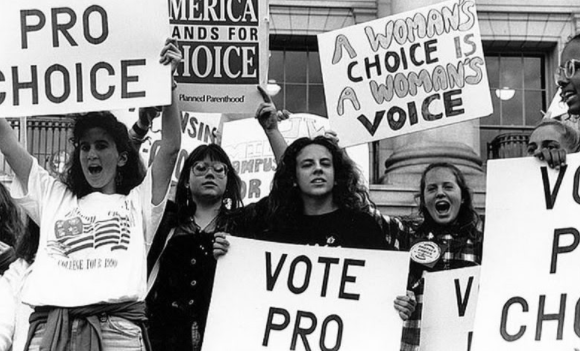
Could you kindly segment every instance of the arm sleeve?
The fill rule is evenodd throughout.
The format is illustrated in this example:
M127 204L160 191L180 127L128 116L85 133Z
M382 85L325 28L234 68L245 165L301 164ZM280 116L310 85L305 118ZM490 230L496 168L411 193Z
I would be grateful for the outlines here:
M153 192L152 173L151 168L149 168L143 181L139 186L132 190L132 193L136 192L139 198L139 202L142 204L143 218L143 228L145 237L145 241L148 252L152 244L155 234L163 217L163 213L165 209L169 192L172 186L169 186L163 200L159 205L152 205L152 196Z

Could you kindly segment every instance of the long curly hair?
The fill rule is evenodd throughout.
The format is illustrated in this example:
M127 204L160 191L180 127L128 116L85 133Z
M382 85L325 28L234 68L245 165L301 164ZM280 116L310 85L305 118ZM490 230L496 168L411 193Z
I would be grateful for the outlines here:
M21 218L21 214L19 208L12 200L9 193L4 184L0 183L0 241L6 244L14 247L17 241L22 235L24 231L24 225Z
M367 210L372 203L367 190L361 180L361 173L345 151L330 139L323 136L318 136L312 139L305 137L295 140L286 150L278 166L273 179L271 191L268 200L267 220L271 227L280 226L288 226L304 211L300 189L294 185L297 181L296 171L297 165L297 157L301 150L310 145L321 145L331 152L333 162L335 182L332 192L334 203L337 207L363 211Z
M423 220L417 229L417 233L422 235L431 232L437 232L444 228L453 228L458 230L462 233L467 233L467 238L477 241L481 241L481 233L480 229L481 221L479 216L473 206L472 194L463 174L455 165L445 162L438 162L428 165L422 174L420 182L420 192L418 196L419 200L419 214L422 216ZM460 189L463 202L460 207L456 220L453 224L442 226L436 222L431 216L426 206L425 197L426 176L430 171L439 168L449 169L455 177L456 182Z
M111 136L114 141L119 154L125 152L127 155L127 161L124 166L117 168L116 185L116 192L120 194L126 195L135 187L143 181L145 174L145 167L140 158L138 151L131 142L126 126L122 123L111 113L107 111L91 112L77 118L74 125L72 141L74 145L74 149L70 165L65 178L65 183L75 196L80 198L94 191L86 179L81 168L79 143L84 134L90 129L95 128L102 128Z
M225 213L239 208L243 205L241 193L242 182L235 170L228 156L222 148L216 144L209 144L199 146L191 152L184 162L177 185L175 200L177 207L177 225L181 227L186 227L191 220L196 211L196 205L191 196L190 190L188 187L191 167L198 161L203 161L206 157L213 161L218 161L224 163L227 167L227 177L226 188L222 200L222 204L216 225L219 229L225 225Z

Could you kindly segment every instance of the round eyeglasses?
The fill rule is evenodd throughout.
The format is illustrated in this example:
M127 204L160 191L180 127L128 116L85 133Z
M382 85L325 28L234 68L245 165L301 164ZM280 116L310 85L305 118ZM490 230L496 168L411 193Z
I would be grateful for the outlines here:
M580 68L580 61L578 60L572 59L564 63L564 65L558 67L554 76L556 84L559 85L559 82L568 79L572 78Z
M226 165L220 162L214 162L210 163L202 161L197 161L191 168L191 172L196 176L205 176L211 168L214 175L219 178L225 178L228 169Z

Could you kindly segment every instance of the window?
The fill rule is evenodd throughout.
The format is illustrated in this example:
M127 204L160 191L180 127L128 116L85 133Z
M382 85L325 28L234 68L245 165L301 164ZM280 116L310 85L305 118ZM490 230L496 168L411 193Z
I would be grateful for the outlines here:
M296 113L305 112L323 116L327 116L317 42L314 36L271 35L270 40L270 51L269 84L277 84L280 88L279 92L273 98L274 102L278 108L283 108Z
M500 152L505 157L523 156L526 141L533 128L542 118L542 111L545 111L548 105L547 98L545 64L547 53L521 50L508 51L495 48L484 44L484 49L491 96L494 110L493 114L480 120L480 132L481 158L486 162L488 157L488 145L493 141L503 143L508 140L520 145L511 145L512 150L506 153Z

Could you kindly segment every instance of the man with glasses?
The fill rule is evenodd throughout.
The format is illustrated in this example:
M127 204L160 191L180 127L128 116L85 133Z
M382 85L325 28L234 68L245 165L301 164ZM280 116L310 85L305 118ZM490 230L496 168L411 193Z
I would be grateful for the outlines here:
M556 75L556 84L560 87L561 91L560 95L563 102L567 104L568 108L568 113L571 115L580 115L580 34L576 34L566 45L561 55L560 60L561 64L558 68Z

